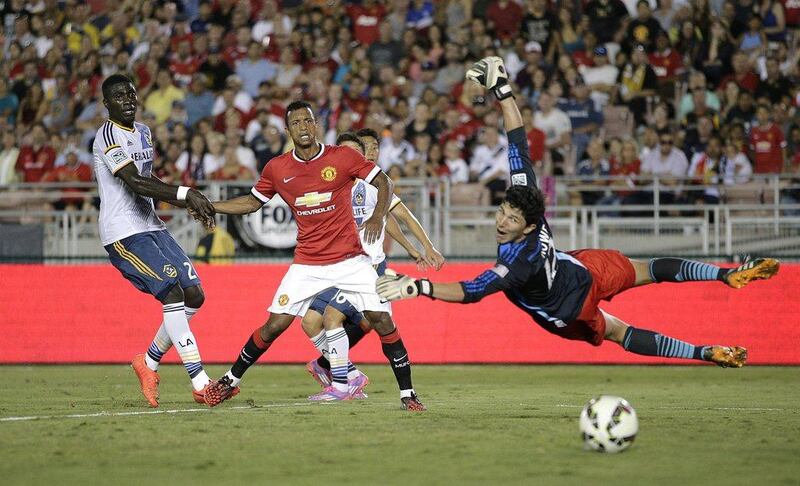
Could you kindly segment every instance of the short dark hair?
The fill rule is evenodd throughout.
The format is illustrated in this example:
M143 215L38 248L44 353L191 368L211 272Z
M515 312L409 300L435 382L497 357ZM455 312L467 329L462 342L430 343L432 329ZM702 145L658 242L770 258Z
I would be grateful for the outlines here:
M542 191L534 187L519 185L513 185L507 192L503 201L513 208L518 209L523 213L527 225L538 224L544 215L545 209L545 199Z
M365 152L365 146L364 144L355 133L351 132L346 132L339 134L336 140L336 145L340 145L345 142L350 142L354 143L358 145L360 149L362 154Z
M110 91L112 87L121 84L129 84L133 85L133 81L127 76L123 74L119 73L115 73L106 78L102 84L102 89L103 97L107 100L110 96Z
M297 100L290 103L287 107L285 112L284 121L288 127L288 119L291 112L302 109L308 109L313 112L311 104L306 101L302 100Z
M362 128L357 131L356 134L359 138L372 138L376 141L379 141L380 139L377 132L374 130L370 128Z

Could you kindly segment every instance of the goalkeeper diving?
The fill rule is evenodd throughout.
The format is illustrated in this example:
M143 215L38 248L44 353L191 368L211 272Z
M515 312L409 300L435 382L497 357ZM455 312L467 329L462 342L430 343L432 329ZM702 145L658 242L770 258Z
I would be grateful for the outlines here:
M459 282L433 282L387 271L377 282L377 291L382 298L392 301L420 296L456 303L474 303L495 292L503 291L508 299L547 331L567 339L585 341L597 347L607 340L620 344L626 351L642 355L709 361L723 367L742 367L747 360L747 350L742 346L696 345L653 331L633 326L599 308L599 303L633 287L663 282L717 281L735 289L742 288L752 281L770 278L779 271L779 261L768 258L754 259L736 268L728 269L706 263L678 258L653 258L648 261L629 259L617 251L592 249L563 252L556 249L554 238L545 217L545 197L539 188L531 163L522 118L501 57L487 57L474 64L466 73L466 78L491 91L500 103L509 144L508 158L512 184L495 215L495 238L498 245L496 265L471 280Z

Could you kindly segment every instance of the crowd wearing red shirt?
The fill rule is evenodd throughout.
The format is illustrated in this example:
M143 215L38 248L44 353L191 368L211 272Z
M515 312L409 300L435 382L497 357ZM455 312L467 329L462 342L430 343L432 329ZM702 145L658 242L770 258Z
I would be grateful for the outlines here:
M0 72L0 130L16 134L18 155L12 171L0 172L0 186L12 182L83 181L91 178L91 138L106 116L99 87L105 76L121 71L133 78L140 98L139 120L152 127L157 157L155 172L172 181L252 180L269 159L288 150L282 119L284 106L296 98L311 101L320 122L320 138L330 144L341 131L372 127L403 158L378 161L394 177L450 177L451 171L441 149L453 140L472 171L474 149L482 143L482 126L503 123L491 98L462 79L469 64L487 55L503 56L525 118L531 155L542 175L576 174L589 139L613 132L601 141L611 174L637 175L640 162L619 166L621 144L633 142L641 155L653 149L657 133L670 132L689 162L703 154L710 136L720 136L724 146L738 146L756 174L793 173L800 143L798 115L800 1L727 0L720 2L671 1L652 11L646 3L615 0L493 0L479 3L454 0L309 2L266 0L157 1L72 3L56 1L2 3L4 58ZM565 142L552 119L541 116L540 95L549 93L574 126L584 126L576 86L586 83L595 112L608 115L612 108L636 110L635 124L629 132L608 128L611 117L592 119L597 126L580 142L582 134L571 134ZM406 149L391 141L391 127L399 121L406 126ZM227 149L234 149L241 167L219 162ZM635 49L645 52L647 68L632 65ZM426 105L427 121L416 124L417 105ZM222 147L210 148L212 137L222 138ZM608 58L609 67L597 66L599 56ZM756 115L763 106L768 116Z

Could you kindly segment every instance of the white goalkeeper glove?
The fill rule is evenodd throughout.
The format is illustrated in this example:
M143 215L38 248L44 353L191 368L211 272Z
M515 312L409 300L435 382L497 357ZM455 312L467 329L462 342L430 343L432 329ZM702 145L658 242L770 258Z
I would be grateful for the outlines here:
M393 301L411 298L421 295L432 297L432 285L430 281L426 279L422 279L416 280L411 277L397 273L391 269L387 269L384 275L378 278L376 285L377 292L381 298L389 301Z
M495 95L498 100L502 100L513 96L513 92L508 84L508 76L502 58L495 56L491 56L482 59L474 64L466 73L466 79L471 80L488 89Z

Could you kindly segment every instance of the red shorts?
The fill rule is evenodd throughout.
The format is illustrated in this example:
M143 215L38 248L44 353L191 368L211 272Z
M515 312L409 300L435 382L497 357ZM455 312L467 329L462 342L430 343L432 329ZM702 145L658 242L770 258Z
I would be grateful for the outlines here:
M592 285L577 318L569 323L563 330L562 337L586 341L598 347L603 342L606 329L605 319L598 306L600 300L610 300L616 295L634 286L636 278L634 268L629 259L616 250L607 250L587 249L567 252L584 265L592 276Z

